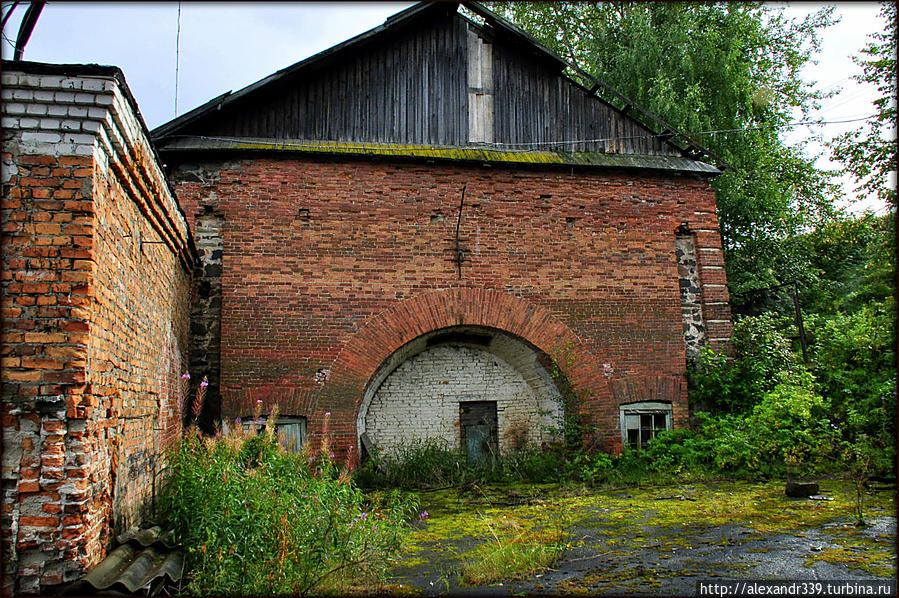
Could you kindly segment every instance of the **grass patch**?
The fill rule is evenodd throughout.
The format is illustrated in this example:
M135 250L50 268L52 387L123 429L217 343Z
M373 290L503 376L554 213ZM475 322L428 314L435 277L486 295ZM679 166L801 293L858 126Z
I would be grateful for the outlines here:
M558 559L561 552L564 535L560 530L556 532L521 532L511 537L494 534L493 539L470 553L470 560L462 565L462 580L469 585L485 585L505 581L520 579L529 575L540 572L548 568Z
M822 560L881 576L895 571L895 545L854 527L854 485L849 481L823 480L821 493L835 498L831 501L798 500L785 497L783 481L758 483L727 481L605 489L601 491L574 484L512 485L486 485L421 493L422 508L431 513L426 523L411 531L400 563L407 577L448 583L447 592L469 585L485 586L502 582L537 592L563 593L594 592L604 588L651 590L664 580L684 577L683 571L666 569L665 562L695 549L704 556L723 546L760 557L777 547L757 544L785 533L801 538L826 530L831 546L820 552L809 552L807 566ZM596 558L593 584L527 585L549 583L551 571L537 580L533 578L544 569L563 569L566 552L579 560ZM895 491L872 492L865 498L870 512L895 513ZM702 559L701 574L738 576L754 564L730 561L721 571ZM627 566L643 560L644 567ZM644 560L648 550L656 558ZM713 530L727 530L717 536Z

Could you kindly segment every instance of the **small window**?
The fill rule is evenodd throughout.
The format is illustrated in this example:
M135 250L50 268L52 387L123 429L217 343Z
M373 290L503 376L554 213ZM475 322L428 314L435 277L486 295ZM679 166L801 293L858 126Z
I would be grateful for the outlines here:
M275 422L275 433L283 440L286 451L296 453L300 452L305 441L306 435L306 417L284 417L278 417ZM243 428L247 431L256 431L257 434L263 432L268 419L264 416L258 419L250 419L243 422Z
M640 449L662 431L671 429L671 415L672 409L670 403L652 402L642 402L620 406L620 418L624 447L630 449Z

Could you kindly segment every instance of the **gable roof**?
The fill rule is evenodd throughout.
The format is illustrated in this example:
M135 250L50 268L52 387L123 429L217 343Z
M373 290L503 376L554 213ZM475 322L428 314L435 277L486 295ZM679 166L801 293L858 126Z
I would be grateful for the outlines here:
M422 2L390 17L381 25L279 71L236 92L229 91L151 131L160 152L227 151L263 151L337 153L525 163L554 163L686 171L712 174L721 172L705 160L729 167L694 140L608 86L552 52L527 33L475 2L461 4L484 21L480 24L458 13L459 2ZM496 47L497 80L491 91L471 88L469 61L471 31ZM469 143L470 106L478 92L492 93L489 117L499 142ZM417 79L404 90L392 90L393 97L369 99L384 92L373 88L400 68L408 68L406 76ZM531 103L518 95L533 91L529 86L539 86L544 98L551 95L552 113L527 115L521 106ZM588 89L565 75L567 68L594 84ZM428 74L429 69L447 71L445 75ZM428 103L429 82L435 98ZM383 117L379 128L371 122ZM499 72L508 62L509 72ZM377 63L357 65L369 59Z

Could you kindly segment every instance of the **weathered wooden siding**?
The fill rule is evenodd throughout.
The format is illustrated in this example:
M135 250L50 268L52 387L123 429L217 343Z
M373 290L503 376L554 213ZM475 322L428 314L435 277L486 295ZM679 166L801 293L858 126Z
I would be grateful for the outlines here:
M653 133L595 97L566 77L558 75L538 61L523 59L518 49L497 41L494 50L495 101L494 118L496 139L522 149L555 149L567 151L591 151L651 155L679 155L678 151L657 137L647 137ZM580 140L580 142L546 145L553 142Z
M468 136L466 48L466 22L456 19L429 20L414 29L408 29L379 43L374 43L342 56L335 64L323 64L311 71L272 87L263 95L252 94L224 109L210 122L199 121L184 133L201 135L339 141L353 141L437 145L466 145Z
M457 14L450 18L432 15L409 26L356 47L349 48L249 94L178 132L189 135L316 141L357 142L442 146L466 146L489 140L505 149L538 149L652 155L681 155L675 147L648 135L652 133L559 73L559 66L523 53L521 47L489 34ZM492 45L492 94L479 99L493 104L479 107L492 131L470 130L471 83L469 70L470 28ZM483 118L474 120L483 128Z

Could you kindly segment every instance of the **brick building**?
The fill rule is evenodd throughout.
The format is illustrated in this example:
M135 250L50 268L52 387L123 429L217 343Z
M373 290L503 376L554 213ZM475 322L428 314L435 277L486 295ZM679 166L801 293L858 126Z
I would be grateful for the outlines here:
M248 418L259 404L266 413L277 404L283 428L298 436L321 433L327 420L341 454L390 449L416 438L439 438L477 455L550 439L545 430L565 408L581 410L598 429L598 443L609 450L638 446L658 430L687 424L686 357L701 347L725 344L732 329L711 178L720 172L703 148L587 75L573 81L571 66L515 27L474 3L421 3L390 18L383 25L233 93L227 93L153 131L153 139L195 235L202 264L192 316L192 372L210 376L210 417Z
M2 476L3 594L46 592L81 575L103 557L111 536L151 517L165 450L181 433L180 376L187 369L190 288L196 252L185 220L169 188L121 71L114 67L4 62L2 72L2 437Z
M340 457L356 459L360 450L388 451L417 438L438 438L476 458L554 439L548 431L566 410L583 412L595 426L599 445L611 451L640 444L660 430L687 424L686 362L702 345L720 349L732 330L711 178L720 172L703 148L582 72L576 83L571 66L505 21L474 3L421 3L388 19L383 25L234 93L227 93L149 133L119 69L111 66L2 63L2 260L3 592L36 593L74 579L102 559L112 534L151 518L165 449L181 432L181 371L211 379L206 422L280 410L279 426L297 444L328 427Z

